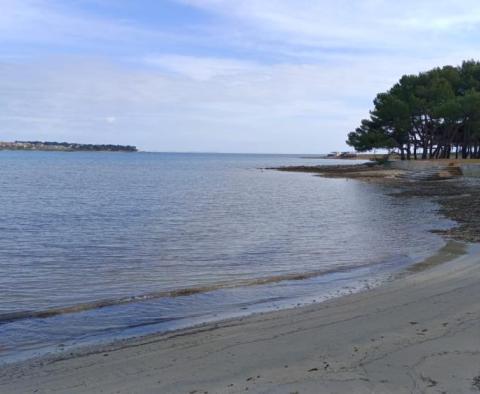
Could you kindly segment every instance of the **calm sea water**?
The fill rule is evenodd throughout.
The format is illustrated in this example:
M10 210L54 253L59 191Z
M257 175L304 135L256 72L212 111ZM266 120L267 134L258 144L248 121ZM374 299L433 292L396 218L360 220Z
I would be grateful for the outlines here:
M0 152L0 204L2 211L0 222L0 361L7 361L80 345L175 329L207 321L317 301L376 285L400 269L433 253L443 245L443 239L427 231L452 224L435 214L435 204L418 198L402 199L387 195L381 187L351 180L326 179L306 174L278 172L259 168L296 164L332 164L329 160L307 159L298 156L205 154Z

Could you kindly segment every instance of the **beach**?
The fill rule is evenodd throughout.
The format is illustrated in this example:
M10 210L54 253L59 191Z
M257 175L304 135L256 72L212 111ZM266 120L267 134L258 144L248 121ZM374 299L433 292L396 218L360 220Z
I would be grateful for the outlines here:
M281 165L314 165L343 164L338 160L312 160L283 155L164 154L160 153L116 154L105 152L72 152L68 153L15 151L2 153L3 164L0 173L5 186L0 196L4 212L2 216L0 270L0 364L55 353L64 353L80 347L109 343L119 340L182 329L200 324L317 302L378 285L409 266L433 254L445 244L445 238L429 230L448 231L457 222L437 213L438 206L430 196L391 196L396 189L384 185L347 179L323 178L295 172L258 170ZM448 189L457 194L459 186L453 185ZM31 186L41 179L42 188ZM471 211L472 201L464 201Z
M472 246L468 253L445 262L432 260L420 269L378 288L309 306L229 320L163 335L154 335L101 347L84 349L69 356L45 358L7 366L1 370L0 393L44 393L57 392L80 393L224 393L252 392L257 393L440 393L474 393L480 390L480 253L478 247Z
M118 303L114 302L86 311L68 310L57 315L41 315L4 322L3 350L14 356L17 342L26 351L30 345L34 351L31 357L7 362L0 366L0 393L238 393L242 392L265 393L474 393L480 390L480 256L478 212L480 208L476 198L477 180L459 177L441 181L414 181L398 176L398 171L380 167L339 165L331 167L288 167L281 171L243 171L239 191L248 183L242 177L262 177L261 188L269 178L273 185L284 185L286 179L297 183L313 199L300 205L294 197L287 209L278 213L282 219L289 210L305 214L310 206L318 206L317 197L322 195L332 209L335 199L326 199L329 194L342 196L341 212L350 205L349 222L342 223L332 220L329 226L318 226L328 210L322 209L312 224L316 235L332 235L332 243L321 245L319 237L313 239L291 230L292 223L306 223L297 219L289 222L288 239L308 239L298 252L290 242L283 263L296 268L307 255L309 264L318 264L321 256L327 264L346 258L351 264L343 274L338 267L331 277L326 274L310 276L289 274L282 281L260 282L255 285L219 289L200 293L196 304L195 293ZM349 276L365 249L364 259L378 259L377 254L386 252L392 257L394 249L400 258L367 267L364 276ZM209 320L207 312L199 313L206 300L218 304L219 299L226 299L227 318L220 314ZM197 325L175 326L175 315L182 317L182 306L199 316ZM424 258L411 262L401 254L425 248ZM264 255L264 271L272 270L275 254ZM296 304L292 302L302 294L318 298ZM370 284L384 264L386 276ZM39 290L54 294L47 280ZM41 334L55 346L41 347ZM275 312L273 304L282 297L291 304L278 304ZM146 159L163 164L164 156ZM252 262L258 262L262 254L252 253ZM157 319L166 318L167 325L159 327ZM439 240L443 246L436 253L432 251ZM295 172L315 173L331 180ZM256 309L261 302L270 309ZM173 302L168 310L162 302ZM168 159L183 163L186 158ZM341 238L346 250L337 245ZM167 278L158 271L156 278ZM308 288L310 278L316 286ZM133 286L129 275L128 288ZM232 269L223 268L228 275Z
M0 114L0 394L92 394L375 393L480 394L480 60L476 37L480 35L480 1L372 1L202 0L126 1L6 0L1 15Z

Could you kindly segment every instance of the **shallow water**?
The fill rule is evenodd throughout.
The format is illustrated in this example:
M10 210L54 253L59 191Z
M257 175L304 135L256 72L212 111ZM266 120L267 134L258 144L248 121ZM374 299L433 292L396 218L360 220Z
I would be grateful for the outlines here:
M8 360L83 344L178 328L205 321L321 300L376 285L400 269L431 254L445 244L442 239L427 230L447 227L452 223L435 215L436 206L427 200L418 198L401 199L386 195L380 186L350 180L321 178L307 174L279 172L259 169L272 166L302 164L329 164L333 161L282 155L233 155L213 154L0 152L0 203L3 209L0 226L0 360Z

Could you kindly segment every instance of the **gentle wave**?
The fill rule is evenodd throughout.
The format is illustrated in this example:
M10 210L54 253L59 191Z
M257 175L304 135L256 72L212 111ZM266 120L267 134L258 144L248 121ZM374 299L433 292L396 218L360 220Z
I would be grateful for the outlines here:
M291 273L251 279L242 280L228 283L221 283L202 286L190 287L164 291L152 292L140 295L130 296L113 299L106 299L76 304L74 305L50 308L42 310L30 311L22 311L0 314L0 325L19 320L37 318L47 318L60 315L76 313L118 305L140 302L169 297L173 298L176 297L189 296L201 293L205 293L217 290L243 287L264 285L286 281L297 281L304 280L324 275L352 271L351 267L349 267L301 273ZM370 266L378 265L380 263L370 263L356 266L354 269L364 268Z

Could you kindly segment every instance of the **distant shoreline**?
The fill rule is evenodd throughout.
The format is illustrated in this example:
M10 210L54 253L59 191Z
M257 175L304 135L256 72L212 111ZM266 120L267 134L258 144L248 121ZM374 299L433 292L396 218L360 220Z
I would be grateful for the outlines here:
M102 144L86 144L62 142L38 141L15 141L13 142L0 142L0 151L4 150L13 151L50 151L73 152L138 152L137 146L124 145Z

